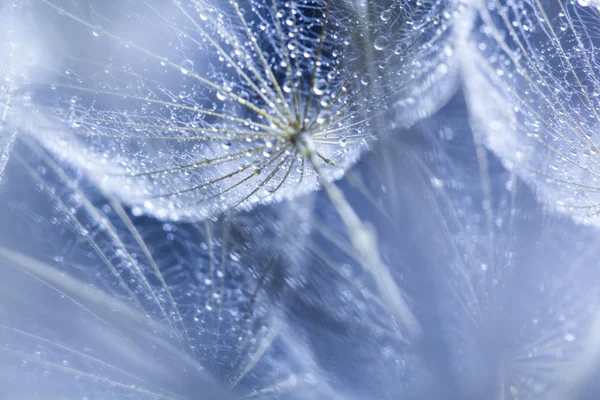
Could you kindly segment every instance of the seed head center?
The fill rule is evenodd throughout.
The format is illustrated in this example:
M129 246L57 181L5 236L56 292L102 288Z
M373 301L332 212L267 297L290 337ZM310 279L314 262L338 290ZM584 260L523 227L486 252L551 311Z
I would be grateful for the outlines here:
M314 145L311 135L311 130L298 130L291 135L290 139L294 146L299 149L304 156L309 157L313 149Z

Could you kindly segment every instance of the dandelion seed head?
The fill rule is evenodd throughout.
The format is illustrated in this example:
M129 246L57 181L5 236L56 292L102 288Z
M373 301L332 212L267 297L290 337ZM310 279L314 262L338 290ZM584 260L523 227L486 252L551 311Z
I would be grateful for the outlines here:
M435 232L429 239L434 245L423 250L426 260L418 266L430 265L432 273L427 275L427 282L436 281L440 297L427 310L436 309L441 330L424 329L430 341L438 339L438 331L448 344L448 353L438 352L428 366L433 370L444 364L437 372L445 384L442 395L463 398L493 397L539 399L579 398L581 374L592 373L596 369L587 362L598 357L595 347L585 343L596 335L599 301L597 289L600 283L597 277L598 231L590 227L581 227L568 218L554 215L538 205L535 193L511 171L502 168L498 159L470 134L441 141L433 128L429 135L436 135L424 150L431 155L425 158L420 151L414 155L416 168L406 175L422 173L444 183L442 187L420 178L406 178L402 181L411 197L422 186L433 197L418 204L413 202L407 211L426 232ZM464 115L457 115L456 107L449 107L440 113L434 125L438 129L456 121L463 121ZM460 169L450 166L460 161ZM429 294L415 295L429 298ZM433 275L442 275L439 281Z
M290 199L317 189L320 181L338 180L359 158L374 138L391 130L383 115L399 120L394 126L408 126L437 107L445 99L436 89L449 93L452 85L440 84L453 74L450 68L437 68L451 58L441 48L451 35L451 14L457 5L445 1L414 5L393 0L384 6L366 1L358 12L353 4L339 0L322 0L291 2L156 2L139 7L132 1L113 8L108 6L92 9L84 5L41 0L39 15L49 19L48 27L65 42L66 51L56 53L50 65L57 68L55 90L34 82L38 126L35 130L45 146L68 161L83 166L93 178L124 201L160 218L194 220L213 216L232 209L248 209L255 205ZM308 147L320 164L319 175L305 153ZM443 23L434 23L432 16L444 9ZM299 147L297 138L310 138L310 146ZM413 73L407 73L412 61L416 63ZM419 98L421 107L416 107L415 98ZM96 49L90 57L88 48Z
M475 6L475 28L467 28L461 49L466 76L466 85L474 122L487 145L503 158L505 164L535 188L539 197L550 209L573 216L578 222L597 226L598 146L599 103L596 94L599 86L598 74L597 27L600 23L596 7L592 2L577 2L561 1L550 4L534 1L520 1L515 3L491 2L489 7Z

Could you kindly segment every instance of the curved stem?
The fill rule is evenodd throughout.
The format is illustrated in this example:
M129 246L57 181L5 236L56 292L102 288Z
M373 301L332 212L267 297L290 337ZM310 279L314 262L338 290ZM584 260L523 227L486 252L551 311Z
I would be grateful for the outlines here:
M4 125L8 117L8 113L11 105L11 93L12 87L9 82L4 105L0 101L0 104L3 108L0 115L0 181L2 180L4 169L8 161L9 156L14 144L14 140L16 136L16 131L11 131Z

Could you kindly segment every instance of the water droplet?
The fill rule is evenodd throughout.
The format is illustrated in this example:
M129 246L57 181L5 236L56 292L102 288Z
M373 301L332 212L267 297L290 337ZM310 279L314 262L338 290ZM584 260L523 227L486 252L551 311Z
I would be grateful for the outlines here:
M564 335L564 339L568 342L572 342L577 338L571 333L567 333Z
M238 94L240 104L246 104L248 101L250 96L249 95L246 91L243 91Z
M81 118L74 118L71 123L71 127L74 128L80 128L83 123L83 122Z
M283 85L283 91L286 93L291 93L292 89L291 84L289 81L285 81Z
M444 47L444 54L449 57L453 55L454 53L454 46L451 44L446 44Z
M322 79L320 79L315 82L313 89L314 94L318 95L319 96L323 94L324 93L327 86L327 84L326 80Z
M388 39L384 36L380 36L376 38L374 42L374 46L375 50L381 51L381 50L385 49L388 43Z
M330 113L326 112L322 112L317 118L317 120L316 120L318 124L322 124L326 122L327 120L331 118L331 117Z
M386 10L382 12L380 16L381 20L385 22L390 20L391 16L391 12L388 10Z
M94 37L96 37L100 36L103 32L103 28L98 26L97 26L93 28L92 33Z
M434 188L439 189L443 188L445 186L444 181L436 177L431 177L431 183Z
M143 209L141 207L137 206L136 206L132 208L132 214L135 216L141 216L143 213Z
M193 72L194 65L193 61L188 59L185 60L180 63L180 68L181 72L185 75L188 75L192 70Z
M216 95L219 100L223 101L227 98L226 94L220 91L219 90Z

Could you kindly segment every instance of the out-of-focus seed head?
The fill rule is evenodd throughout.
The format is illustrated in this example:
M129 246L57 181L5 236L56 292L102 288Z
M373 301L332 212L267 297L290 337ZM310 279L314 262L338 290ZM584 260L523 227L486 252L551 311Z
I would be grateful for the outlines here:
M463 66L467 93L476 129L484 142L503 159L504 163L535 188L541 200L552 209L573 216L581 223L599 225L598 213L600 178L600 165L598 156L600 112L600 92L598 40L599 14L595 3L586 1L507 1L473 2L475 29L466 31L459 51Z

